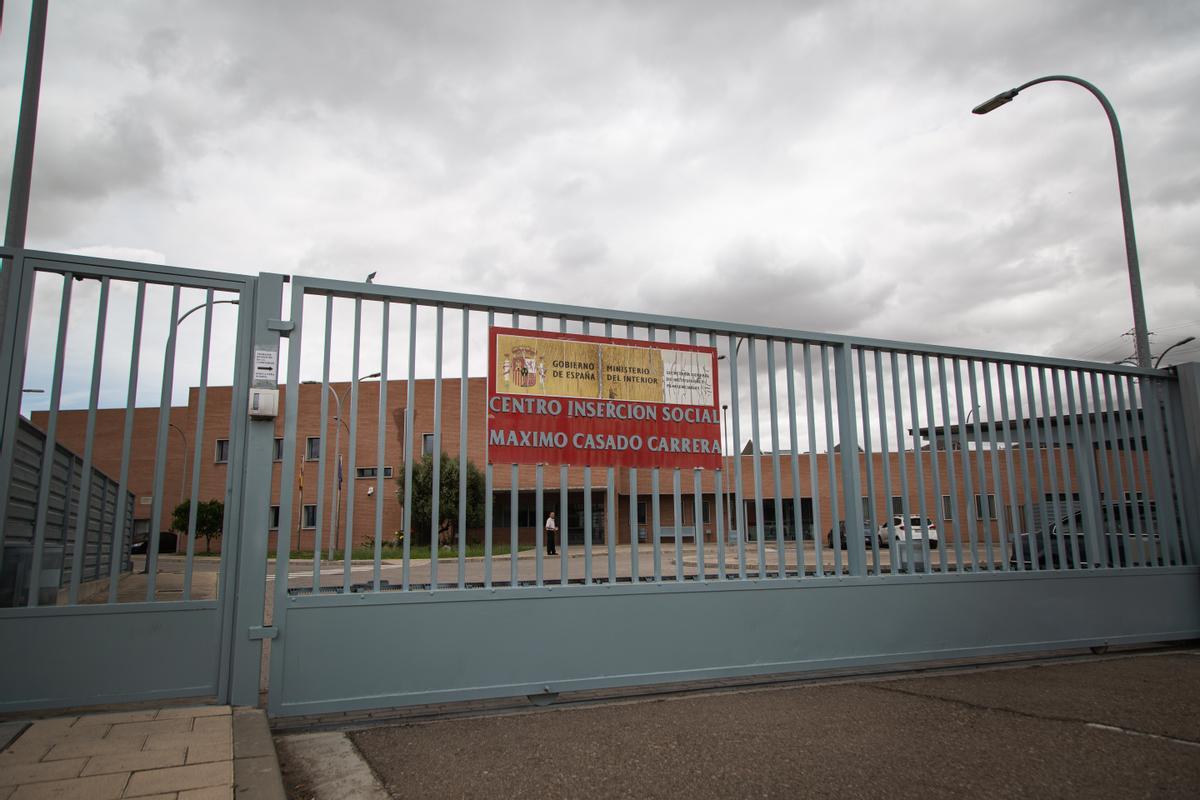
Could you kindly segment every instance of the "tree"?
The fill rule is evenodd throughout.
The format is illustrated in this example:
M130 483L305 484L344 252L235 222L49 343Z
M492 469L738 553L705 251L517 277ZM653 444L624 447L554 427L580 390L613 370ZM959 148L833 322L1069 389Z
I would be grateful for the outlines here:
M433 458L430 454L425 454L420 461L413 463L411 523L410 540L413 544L424 545L431 543L432 506ZM459 486L460 478L459 461L443 452L440 459L439 525L444 535L452 539L456 536L459 513ZM466 524L468 528L483 526L484 519L485 479L483 473L469 460L466 466L467 471L466 504ZM397 495L400 502L404 502L404 481L402 464Z
M215 537L219 538L223 533L224 506L222 501L215 499L198 503L197 509L196 532L205 537L206 547L206 553L211 553L211 539ZM189 525L190 505L190 500L186 500L175 507L173 514L173 529L186 534Z

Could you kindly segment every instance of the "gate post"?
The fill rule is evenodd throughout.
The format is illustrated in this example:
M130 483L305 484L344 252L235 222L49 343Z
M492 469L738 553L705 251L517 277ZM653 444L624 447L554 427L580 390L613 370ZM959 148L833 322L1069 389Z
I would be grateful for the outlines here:
M236 515L238 538L230 567L231 579L225 582L222 601L233 606L231 633L229 704L246 706L258 706L262 656L268 548L269 509L271 505L275 419L255 420L248 418L249 393L257 353L273 353L277 366L280 334L279 323L284 275L264 273L256 281L248 349L238 352L241 391L234 393L231 412L242 417L241 453L231 453L230 469L238 469L231 482L232 500Z
M1169 445L1179 453L1183 475L1180 483L1182 490L1180 499L1185 510L1184 530L1183 534L1191 544L1192 557L1200 561L1200 500L1196 497L1195 482L1200 476L1200 363L1192 362L1174 366L1179 381L1174 385L1168 384L1168 414L1172 406L1178 410L1179 425L1175 426L1175 439Z

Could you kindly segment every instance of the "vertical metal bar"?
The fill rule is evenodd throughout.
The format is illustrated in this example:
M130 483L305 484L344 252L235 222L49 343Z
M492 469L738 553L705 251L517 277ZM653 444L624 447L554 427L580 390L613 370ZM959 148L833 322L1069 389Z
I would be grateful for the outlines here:
M893 491L891 472L891 442L889 437L887 405L883 376L884 372L881 350L874 350L875 381L878 415L880 426L880 449L885 495L887 548L889 548L889 572L898 573L902 560L898 551L898 538L895 526L895 509L892 501Z
M355 297L351 368L350 417L348 455L345 476L346 482L353 488L357 467L357 417L359 401L359 377L361 346L361 323L362 297ZM348 595L351 591L352 558L354 525L355 496L352 489L346 504L345 527L343 546L343 593ZM437 498L437 480L435 467L434 487L433 494ZM434 513L436 518L436 498L434 504Z
M751 423L755 513L755 530L757 561L757 578L765 578L764 506L762 492L761 447L759 420L759 409L756 340L754 337L748 337L749 378Z
M407 366L404 451L403 527L402 590L410 591L411 566L413 464L416 455L414 437L415 369L417 329L417 304L409 303L408 361ZM491 467L490 462L487 466L487 493L485 504L487 538L485 568L485 583L490 586L491 551L490 542L491 528L490 523L491 499ZM327 339L326 346L326 359L329 351ZM491 321L489 313L489 326Z
M320 593L323 539L322 523L325 507L326 470L330 462L327 458L329 395L332 390L329 385L333 318L333 296L325 296L325 307L322 352L322 379L320 385L320 411L319 444L317 463L318 472L316 514L314 530L313 557L312 594ZM285 437L285 447L297 448L298 442L288 442ZM330 517L330 531L334 529L336 522ZM285 524L281 515L280 524ZM303 516L303 507L299 510ZM407 535L404 542L407 546ZM303 457L307 459L307 451ZM340 418L336 424L341 424Z
M1016 424L1017 444L1019 449L1021 478L1023 492L1026 539L1022 546L1028 545L1031 558L1030 569L1036 570L1036 543L1038 536L1037 524L1033 516L1032 483L1031 473L1034 467L1029 462L1031 455L1026 443L1025 429L1032 419L1032 411L1027 418L1023 410L1020 369L1017 364L1010 364L1009 369L1013 390L1013 418ZM1025 570L1024 553L1018 550L1017 555L1018 570Z
M1081 508L1075 498L1075 483L1072 479L1069 452L1074 449L1069 437L1063 400L1060 375L1058 370L1053 368L1049 371L1051 375L1058 433L1057 438L1060 446L1059 453L1059 463L1064 492L1067 496L1067 505L1070 510L1064 520L1070 547L1071 565L1073 569L1079 567L1079 539L1074 517Z
M1049 483L1052 496L1051 504L1054 514L1053 518L1058 535L1054 542L1047 541L1048 547L1046 551L1047 569L1051 566L1052 555L1049 548L1049 544L1055 544L1058 562L1054 568L1064 568L1066 559L1063 538L1064 515L1061 510L1058 486L1058 468L1055 456L1061 457L1061 452L1055 453L1055 433L1051 431L1048 424L1051 407L1047 390L1045 368L1038 367L1039 392L1041 397L1041 412L1040 419L1046 427L1045 433ZM1068 498L1068 506L1072 505Z
M117 585L124 548L126 521L131 512L127 506L130 502L128 477L130 461L140 359L140 353L145 301L145 282L138 281L132 334L131 353L120 467L118 483L117 505L110 563L110 579L108 603L117 603Z
M1162 415L1162 393L1158 380L1143 378L1139 384L1146 425L1146 442L1148 447L1155 509L1162 509L1162 513L1155 513L1155 526L1158 531L1165 564L1173 566L1181 564L1182 560L1173 497L1173 490L1164 434ZM1151 498L1147 493L1147 502Z
M568 551L569 513L569 466L563 463L559 468L559 493L558 548L560 563L560 583L564 586L569 585L569 558ZM564 334L567 330L567 318L559 316L559 332Z
M193 449L192 487L189 496L189 512L186 553L186 563L183 593L183 600L191 600L192 572L197 524L201 461L201 443L203 439L206 406L213 306L213 292L210 288L206 294L206 302L204 326L202 342L201 367L198 395L196 428Z
M964 496L968 499L969 507L965 517L972 561L970 570L979 571L979 557L976 541L975 513L977 506L975 488L973 484L972 467L973 459L970 454L970 438L964 419L963 384L960 359L954 358L952 363L955 387L957 418L959 427L960 457L963 478ZM973 386L969 392L972 398L971 403L975 404Z
M733 518L737 527L738 547L739 579L745 580L747 576L745 546L747 534L744 507L741 497L742 487L742 470L740 450L740 423L738 378L739 368L737 360L738 350L736 343L737 337L731 333L728 338L728 345L730 356L730 373L731 383L730 396L733 419L732 425L734 442L732 457L734 462L734 482L733 491L735 506Z
M1102 438L1106 443L1102 457L1105 469L1108 520L1117 519L1117 509L1124 507L1122 501L1125 495L1121 453L1126 448L1122 447L1116 408L1114 404L1109 375L1103 375L1093 372L1091 376L1094 398L1100 399L1100 384L1103 386ZM1126 566L1132 566L1134 552L1132 546L1128 526L1122 526L1120 537L1110 537L1118 540L1126 555Z
M444 306L440 304L436 306L435 327L435 366L434 389L434 442L432 458L430 548L430 591L436 591L439 585L440 509L442 444L442 401L443 389L442 370L444 339Z
M847 527L856 532L862 530L861 482L858 457L857 432L858 423L854 400L853 346L843 342L835 351L835 376L837 391L837 403L841 445L841 475ZM852 574L860 576L864 575L864 543L861 535L849 536L847 549L849 568Z
M172 291L172 299L170 313L170 330L167 339L159 411L151 519L150 540L148 548L148 572L146 602L156 599L157 559L162 518L167 446L169 435L170 409L173 386L175 353L177 334L180 288L176 285Z
M830 382L829 346L822 344L821 349L821 366L823 390L828 480L830 491L831 528L834 532L834 536L838 535L841 519L840 515L837 471L835 467L835 444L833 428L833 415L834 411L831 399ZM831 547L834 558L834 572L838 575L842 574L842 560L840 547Z
M655 582L662 582L661 545L661 511L660 488L660 469L656 467L651 469L652 514L653 564Z
M592 498L591 467L588 463L584 468L584 507L583 511L584 541L584 570L585 576L584 581L585 585L589 585L593 582L592 559ZM590 322L586 319L582 319L582 333L587 336L590 332Z
M980 369L983 375L985 399L984 406L986 412L989 432L989 445L994 501L990 506L994 505L996 509L996 519L999 536L1002 569L1007 570L1007 559L1003 557L1007 550L1007 528L1000 506L1002 495L996 425L992 392L991 365L986 362L980 362ZM989 569L995 570L994 545L989 529L987 546ZM979 438L977 425L977 439Z
M901 490L901 512L904 522L903 527L904 531L905 561L907 571L914 572L913 566L912 511L910 500L904 430L904 417L899 370L898 354L893 350L890 354L890 371L892 388L893 410L895 417L898 473Z
M777 551L777 578L782 579L786 577L786 549L784 543L784 523L782 503L782 478L779 448L778 395L776 384L775 341L767 339L765 346L767 351L768 399L770 410L770 427L772 439L772 473L774 489L773 507L775 523L775 539Z
M1129 405L1129 423L1131 428L1132 450L1136 476L1130 502L1135 509L1139 502L1147 504L1157 501L1153 483L1154 465L1148 465L1148 432L1143 425L1143 418L1148 414L1147 399L1141 389L1141 380L1125 375L1119 379L1124 383ZM1144 521L1143 529L1137 536L1142 543L1147 563L1162 567L1169 563L1169 553L1164 544L1157 519L1143 519L1141 514L1133 514L1135 525Z
M915 474L917 486L918 512L928 534L922 539L922 560L924 572L932 571L932 560L930 556L930 541L928 530L931 518L928 513L922 449L920 442L920 407L918 401L914 357L910 352L906 358L911 418L912 449L915 467Z
M1093 488L1096 484L1094 454L1085 393L1081 389L1078 407L1076 403L1075 389L1070 371L1064 371L1064 379L1074 443L1076 474L1076 483L1080 490L1083 519L1083 533L1087 538L1086 542L1080 541L1081 545L1086 544L1087 555L1082 566L1090 568L1098 561L1100 566L1105 565L1104 548L1102 542L1103 534L1096 511L1099 502L1093 493Z
M1144 466L1140 464L1140 429L1135 429L1132 423L1138 413L1131 394L1129 407L1126 406L1125 393L1126 380L1124 376L1113 376L1127 468L1130 481L1128 491L1123 496L1122 501L1135 504L1141 499L1149 500L1148 496L1139 492L1139 486L1144 486ZM1152 560L1147 550L1153 550L1150 534L1142 524L1141 515L1133 514L1134 537L1140 566L1154 566L1153 561L1157 561L1157 553ZM1139 484L1139 474L1143 481ZM1142 471L1137 468L1143 466Z
M1198 521L1194 505L1195 495L1186 488L1197 485L1191 469L1191 462L1186 453L1185 424L1182 418L1182 397L1180 389L1180 379L1178 375L1162 388L1165 406L1164 411L1167 441L1170 445L1170 467L1175 479L1172 494L1178 504L1179 519L1182 525L1180 532L1181 564L1188 565L1194 564L1193 538L1186 533L1197 530Z
M377 592L381 590L381 576L384 482L386 455L388 369L388 362L390 323L390 303L385 297L382 302L380 370L378 399L376 479L375 496L376 502L373 577L373 590ZM465 465L460 465L461 469L465 472ZM460 506L464 503L460 495Z
M607 580L609 584L616 583L617 574L616 561L616 546L619 523L616 512L616 488L615 471L613 467L608 466L606 476L606 497L607 503L605 515L605 529L608 559L607 564ZM611 338L613 334L612 321L605 321L605 336ZM604 364L600 364L601 370Z
M941 442L945 449L947 478L949 485L949 494L951 505L951 516L954 522L954 533L952 537L955 554L955 571L961 573L964 569L961 536L963 520L958 501L959 495L958 491L957 470L953 453L953 445L951 428L949 423L950 411L945 358L939 354L937 358L942 417L942 431Z
M1098 502L1102 517L1110 520L1114 519L1114 488L1106 443L1109 441L1105 422L1109 409L1104 403L1099 387L1096 371L1090 371L1086 375L1081 371L1078 376L1081 399L1090 387L1091 395L1091 408L1089 428L1089 437L1094 444L1092 456L1094 466L1098 461L1099 479L1104 484L1098 487ZM1107 563L1111 566L1120 566L1119 554L1117 549L1126 526L1122 526L1121 535L1107 536L1101 531L1102 538L1107 539L1107 547L1101 547L1108 552L1109 559Z
M987 480L984 451L981 433L980 417L978 412L982 404L979 402L976 373L976 361L968 358L967 363L970 402L972 408L976 411L975 422L971 437L975 445L975 451L972 457L978 478L977 507L981 521L979 535L980 553L987 555L986 566L987 571L994 571L994 562L992 556L992 526L987 495Z
M804 545L798 446L799 432L797 417L797 404L795 388L795 368L793 342L789 340L785 344L785 365L787 373L787 405L789 412L789 432L791 443L791 466L794 538L797 564L797 578L804 578L806 569ZM718 530L721 519L718 515ZM721 510L718 505L717 512Z
M630 558L631 582L636 585L640 581L639 568L639 529L638 508L639 504L637 468L631 467L629 471L629 499L630 539Z
M277 533L273 606L276 626L287 628L278 621L287 612L290 564L294 487L297 465L296 439L300 404L300 375L302 358L303 332L304 288L293 282L291 289L291 301L290 318L293 324L289 342L283 427L285 444L279 479L279 523ZM269 685L273 688L281 684L284 670L274 662L282 662L282 654L273 650ZM358 366L357 357L354 362L355 372ZM265 485L270 492L270 481Z
M19 420L23 396L24 379L27 356L35 272L26 262L23 250L17 250L0 268L0 317L0 380L0 488L0 521L7 520L16 445L20 427ZM6 525L0 524L0 559L2 559L6 535Z
M92 465L96 411L98 405L109 291L109 277L102 277L98 305L96 331L93 346L93 365L86 424L80 489L79 512L77 516L72 557L72 565L68 600L71 605L77 604L79 587L84 564L84 552L86 545L86 532L90 516L92 485ZM64 508L64 523L68 517Z
M510 465L510 518L509 522L510 536L510 555L509 559L510 569L510 588L517 588L519 584L519 566L518 562L519 542L519 508L520 498L519 494L520 472L519 465L515 463ZM512 315L512 328L520 328L520 314L515 311Z
M814 567L815 575L819 577L824 575L822 542L820 532L821 524L819 480L817 457L817 444L816 435L811 346L807 341L803 346L803 366L804 370L809 462L810 491L813 519Z
M469 462L468 457L468 416L469 394L469 325L470 311L465 305L462 309L461 358L459 447L458 472L459 470L457 539L458 557L458 588L465 589L466 553L467 507L469 502L468 485Z
M673 522L675 562L675 581L680 581L684 580L683 569L682 544L681 545L682 527L681 476L679 467L674 467L672 471Z
M1044 395L1034 383L1032 366L1026 365L1024 369L1026 390L1029 401L1030 436L1036 459L1035 477L1038 494L1038 504L1042 517L1038 522L1038 530L1030 532L1041 540L1045 563L1040 566L1032 551L1036 549L1031 541L1031 558L1035 568L1052 569L1051 550L1049 535L1049 527L1057 516L1057 491L1051 492L1051 512L1055 515L1048 519L1046 513L1046 482L1053 476L1053 467L1047 468L1046 461L1050 456L1049 428L1046 424L1046 407ZM1039 430L1044 428L1047 438L1044 453L1041 441L1042 436ZM1044 387L1044 380L1039 371L1039 385Z
M1008 540L1018 543L1019 521L1019 505L1016 492L1014 463L1013 458L1008 396L1004 365L997 363L996 368L997 384L1002 422L1006 480L1008 492L1008 505L1010 512L1011 532ZM1002 541L1001 548L1001 560L1004 570L1010 569L1008 553L1013 551L1006 542ZM1023 559L1018 559L1018 570L1023 569Z
M865 498L870 509L869 516L864 522L864 529L869 526L872 530L871 541L872 563L870 573L877 575L881 573L881 568L878 537L878 527L874 519L878 505L875 488L874 459L870 422L871 412L866 365L867 360L865 350L859 348L857 357L859 376L859 384L861 411L863 430L863 444L866 475ZM883 458L887 458L886 442L882 448ZM836 531L833 536L841 536Z
M705 559L703 542L704 536L703 510L704 506L702 476L703 469L698 467L693 469L693 515L696 547L697 569L697 580L703 581L707 580Z
M1129 415L1133 413L1133 409L1126 410L1121 375L1111 375L1112 384L1115 388L1116 398L1117 420L1115 427L1121 428L1121 439L1117 444L1118 456L1123 450L1123 470L1118 469L1117 474L1121 490L1121 503L1116 506L1116 515L1123 515L1124 504L1138 503L1138 476L1134 467L1134 449L1133 436L1129 428ZM1133 540L1138 544L1138 566L1150 566L1146 561L1145 549L1142 545L1141 528L1130 531L1128 525L1120 526L1122 543L1127 562L1121 565L1119 560L1116 566L1132 566L1134 555ZM1109 393L1108 384L1104 386L1105 397L1111 410L1112 402ZM1129 476L1128 487L1122 476L1122 472Z
M938 570L945 573L948 560L946 549L948 544L943 538L948 532L942 500L942 488L938 452L939 441L946 442L944 427L941 437L936 434L931 368L928 354L921 356L926 412L926 416L930 432L930 457L932 478L934 486L934 498L935 512L940 532L939 537L940 541L938 551Z
M535 465L535 483L536 487L535 498L535 585L539 587L544 586L543 541L544 501L544 464L540 462Z

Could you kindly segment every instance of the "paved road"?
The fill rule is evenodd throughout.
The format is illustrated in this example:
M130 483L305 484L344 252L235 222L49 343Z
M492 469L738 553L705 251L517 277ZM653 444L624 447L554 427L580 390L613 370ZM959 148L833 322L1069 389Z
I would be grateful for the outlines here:
M1128 655L1018 668L968 670L946 675L779 687L375 728L349 734L393 798L516 798L553 797L674 798L852 798L939 797L1193 798L1200 794L1200 649L1159 654Z

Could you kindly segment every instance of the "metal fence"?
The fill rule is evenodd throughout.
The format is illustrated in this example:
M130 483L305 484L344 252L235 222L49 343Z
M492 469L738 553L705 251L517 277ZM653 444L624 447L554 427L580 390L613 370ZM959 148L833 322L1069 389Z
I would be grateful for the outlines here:
M748 580L798 580L829 575L996 572L1193 565L1193 543L1186 533L1195 517L1186 456L1168 446L1182 425L1178 407L1168 402L1172 378L1164 372L731 325L297 278L292 287L288 386L286 440L279 508L285 520L295 515L297 417L306 401L302 384L320 384L319 439L327 442L330 413L347 429L346 473L395 458L395 438L402 442L402 472L396 489L376 470L373 508L350 502L343 524L326 499L337 473L326 447L317 460L315 560L308 585L291 584L291 592L412 591L577 584ZM726 453L721 470L690 470L492 463L487 457L482 415L470 412L486 392L484 346L489 327L495 325L711 346L719 352L722 393L735 453ZM482 559L468 558L468 469L458 467L456 485L443 486L442 459L433 460L431 481L413 485L421 431L414 427L414 387L433 380L431 448L460 464L484 460ZM452 547L413 559L412 540L437 541L444 503L451 505ZM400 567L394 575L382 554L395 535L384 527L386 506L402 509ZM322 541L343 527L335 581L322 578ZM351 555L357 535L373 548L371 575L354 577ZM556 556L546 555L541 520L556 509L562 541ZM349 377L347 421L330 404L337 370ZM364 375L379 379L368 407L360 409ZM413 504L431 506L430 521L414 526ZM280 591L287 587L288 561L280 558L275 579ZM534 524L517 518L523 501L532 507ZM580 494L582 514L571 515L570 493ZM1154 513L1126 514L1133 498ZM572 541L572 517L582 522L582 541ZM865 531L841 544L833 531Z

